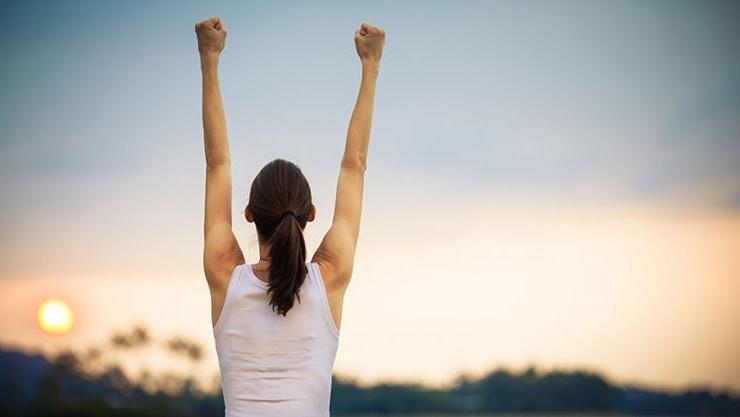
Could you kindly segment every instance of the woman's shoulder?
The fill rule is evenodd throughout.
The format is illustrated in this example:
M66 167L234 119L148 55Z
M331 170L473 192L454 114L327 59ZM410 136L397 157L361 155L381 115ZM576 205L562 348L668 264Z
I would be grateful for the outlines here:
M329 259L322 257L318 251L311 261L311 263L315 264L320 275L318 278L322 279L325 287L329 290L345 289L349 280L349 276L347 275L346 268L337 265Z
M215 267L205 268L205 274L207 282L211 290L224 291L229 285L233 274L246 264L242 261L235 260L231 262L225 262Z

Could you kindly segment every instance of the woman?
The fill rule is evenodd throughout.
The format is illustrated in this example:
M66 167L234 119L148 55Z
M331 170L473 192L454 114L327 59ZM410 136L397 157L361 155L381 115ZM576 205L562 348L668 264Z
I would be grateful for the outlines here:
M204 269L211 296L213 329L220 369L227 417L246 416L286 416L318 417L329 415L332 370L338 344L344 294L352 276L354 254L359 231L365 170L376 84L385 36L383 29L364 23L355 31L354 40L362 65L362 79L357 101L350 120L344 153L340 165L333 222L311 260L307 263L303 229L316 215L309 185L298 166L282 159L275 159L263 167L253 182L245 215L247 221L255 223L258 236L260 260L254 264L247 264L231 228L231 168L226 126L217 73L219 56L225 44L227 30L220 18L216 17L195 24L201 61L205 153L207 162L204 234Z

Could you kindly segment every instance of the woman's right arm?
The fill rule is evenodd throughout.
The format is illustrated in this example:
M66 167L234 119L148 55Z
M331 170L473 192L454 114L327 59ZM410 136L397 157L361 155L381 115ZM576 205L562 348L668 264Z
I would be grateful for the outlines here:
M330 293L343 295L351 277L356 246L359 234L364 183L376 85L385 38L385 31L375 26L364 23L355 33L354 41L362 64L362 79L356 103L349 124L344 152L341 162L336 191L336 199L332 224L312 259L319 263L321 271ZM340 320L335 313L335 320Z

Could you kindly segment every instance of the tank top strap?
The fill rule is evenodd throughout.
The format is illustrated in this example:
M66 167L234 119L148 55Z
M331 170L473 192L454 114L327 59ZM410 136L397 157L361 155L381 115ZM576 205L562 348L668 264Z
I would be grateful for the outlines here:
M242 278L245 264L240 264L235 267L230 277L229 283L228 283L224 299L224 303L219 314L219 316L215 325L212 329L213 332L217 332L222 327L225 320L226 313L228 312L231 301L236 295L235 294Z
M256 276L253 269L251 264L247 263L244 266L246 270L246 275L247 275L245 280L260 289L265 291L269 288L269 284L267 282L263 281Z
M333 317L328 299L328 293L326 289L325 284L321 275L319 264L316 262L311 262L307 264L308 273L308 277L311 282L312 286L317 293L317 298L321 301L324 316L331 332L335 337L339 337L340 332Z

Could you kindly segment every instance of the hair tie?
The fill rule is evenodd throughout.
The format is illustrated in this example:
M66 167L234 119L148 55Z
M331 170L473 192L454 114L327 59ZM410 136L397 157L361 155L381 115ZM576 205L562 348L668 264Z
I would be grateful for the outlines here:
M292 215L292 216L297 218L296 214L291 210L284 211L281 217L281 221L286 215Z

